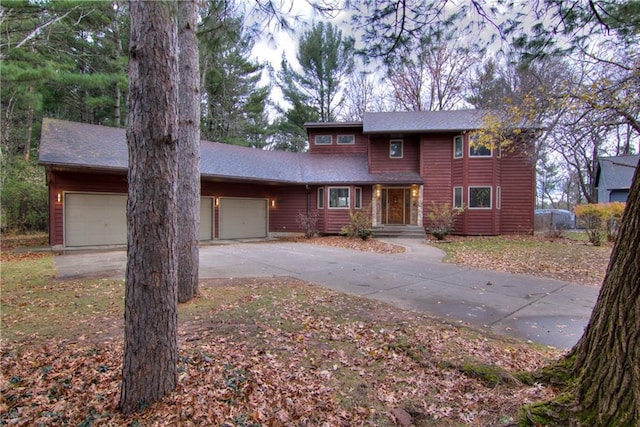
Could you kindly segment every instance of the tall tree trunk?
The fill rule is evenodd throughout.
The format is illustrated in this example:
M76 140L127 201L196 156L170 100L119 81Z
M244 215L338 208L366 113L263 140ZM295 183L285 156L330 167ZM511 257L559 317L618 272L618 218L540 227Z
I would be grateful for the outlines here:
M128 243L125 301L125 339L120 410L127 414L137 411L175 389L177 381L177 260L175 246L177 210L178 112L178 79L177 4L173 1L132 1L130 3L131 30L129 77L130 111L127 129L127 138L129 154L129 187L127 211Z
M197 0L179 1L179 27L178 34L180 55L179 62L180 71L179 128L178 194L178 237L177 241L178 261L178 302L185 302L193 298L198 292L198 283L199 253L198 249L200 202L200 88L198 47L196 35L198 15L197 10Z
M576 398L578 414L584 425L617 426L640 426L640 162L636 168L634 180L629 196L622 224L612 252L611 258L602 288L591 318L583 336L574 349L576 357L574 368L578 376L576 386Z

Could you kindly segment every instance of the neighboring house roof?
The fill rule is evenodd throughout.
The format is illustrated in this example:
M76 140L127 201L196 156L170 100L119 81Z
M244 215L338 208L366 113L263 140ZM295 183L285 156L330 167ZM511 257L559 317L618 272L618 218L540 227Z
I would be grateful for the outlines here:
M327 184L422 183L423 179L416 173L398 173L374 174L368 173L367 155L325 155L264 150L206 141L201 141L201 175L212 179L301 184ZM126 141L126 133L124 129L51 119L43 119L39 160L40 164L62 167L87 168L102 170L127 171L128 166L128 153Z
M462 131L479 129L483 127L483 118L491 112L487 110L452 110L448 111L427 111L405 112L368 112L364 114L363 121L363 129L364 133L436 132L443 131Z
M598 160L598 169L596 175L596 187L601 188L606 188L607 190L624 189L630 189L635 171L640 159L640 155L623 156L603 157Z

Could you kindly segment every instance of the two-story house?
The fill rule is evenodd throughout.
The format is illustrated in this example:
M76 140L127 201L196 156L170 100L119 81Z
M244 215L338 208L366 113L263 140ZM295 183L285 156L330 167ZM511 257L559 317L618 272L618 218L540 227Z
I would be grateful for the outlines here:
M533 227L535 169L532 160L522 149L501 151L471 144L470 132L483 126L483 112L474 110L440 112L366 113L362 122L308 123L309 149L307 153L268 151L205 141L201 142L201 240L256 238L302 232L299 215L317 215L319 232L330 234L339 233L353 210L370 207L373 225L379 232L387 227L424 229L428 222L426 213L433 202L466 208L457 223L456 233L471 235L490 235L531 232ZM50 243L55 246L73 247L125 244L126 238L127 148L125 130L45 118L43 122L39 162L46 167L50 206Z

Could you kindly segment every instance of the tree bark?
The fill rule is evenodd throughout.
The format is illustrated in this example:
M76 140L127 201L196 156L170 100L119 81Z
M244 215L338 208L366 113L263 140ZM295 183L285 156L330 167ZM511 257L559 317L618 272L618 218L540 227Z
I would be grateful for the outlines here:
M129 76L130 110L127 132L129 156L129 187L127 211L128 243L125 301L125 338L120 409L125 414L136 412L175 389L177 380L177 295L176 252L175 247L177 207L178 115L178 77L177 8L175 1L132 1L130 2L131 32Z
M178 302L185 302L197 295L199 289L198 284L199 252L198 248L199 236L200 192L200 92L198 45L196 35L198 15L197 8L197 0L179 1L179 26L178 35L180 56L179 61L180 74L179 107L179 150L178 173L178 237L177 241L178 261Z
M622 224L612 252L611 258L602 288L591 318L583 336L574 349L576 359L574 366L577 377L575 397L577 404L577 417L583 425L620 426L640 426L640 162L636 169L634 180L629 196Z

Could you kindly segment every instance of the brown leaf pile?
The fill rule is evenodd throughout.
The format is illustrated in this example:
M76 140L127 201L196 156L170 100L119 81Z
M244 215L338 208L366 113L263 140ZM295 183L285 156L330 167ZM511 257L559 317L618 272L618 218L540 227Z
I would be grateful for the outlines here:
M402 413L416 425L490 425L509 424L522 404L552 396L553 390L516 384L488 385L461 372L462 364L497 365L511 371L536 369L558 353L534 349L514 340L487 336L414 313L402 311L381 303L332 292L291 279L259 279L214 280L203 282L202 295L181 309L180 346L177 390L160 402L149 406L137 416L123 417L117 410L123 352L121 334L105 341L90 342L81 337L74 342L30 338L28 342L2 343L0 394L0 423L12 425L123 425L326 426L395 425ZM218 305L221 290L235 297Z

